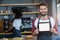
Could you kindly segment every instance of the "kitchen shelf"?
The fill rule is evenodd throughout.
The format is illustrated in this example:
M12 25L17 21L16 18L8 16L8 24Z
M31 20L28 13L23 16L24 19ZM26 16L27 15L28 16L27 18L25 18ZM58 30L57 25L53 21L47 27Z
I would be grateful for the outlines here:
M0 35L9 35L14 33L0 33ZM23 34L31 34L31 31L27 32L20 32Z
M22 12L22 14L39 14L39 12ZM9 15L13 13L11 13L1 13L0 15Z
M23 12L23 14L39 14L39 12Z
M41 3L27 3L23 4L0 4L0 6L30 6L39 5Z

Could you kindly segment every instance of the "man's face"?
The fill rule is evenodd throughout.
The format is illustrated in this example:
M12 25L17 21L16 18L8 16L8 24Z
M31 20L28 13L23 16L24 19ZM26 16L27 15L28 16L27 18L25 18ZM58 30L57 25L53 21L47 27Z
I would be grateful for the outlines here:
M40 6L40 12L41 16L45 16L47 14L48 10L49 9L45 6Z

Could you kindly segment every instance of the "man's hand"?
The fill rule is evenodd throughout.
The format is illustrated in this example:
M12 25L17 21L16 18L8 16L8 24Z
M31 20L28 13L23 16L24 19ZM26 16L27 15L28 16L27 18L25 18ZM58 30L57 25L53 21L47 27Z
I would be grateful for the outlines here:
M34 32L35 34L39 34L39 30L37 28Z
M55 29L55 28L51 29L50 32L54 33L56 36L58 33Z

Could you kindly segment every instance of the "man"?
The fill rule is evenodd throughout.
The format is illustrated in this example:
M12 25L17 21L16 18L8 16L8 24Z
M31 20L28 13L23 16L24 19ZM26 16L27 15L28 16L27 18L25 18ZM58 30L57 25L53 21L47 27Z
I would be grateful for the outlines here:
M57 25L56 20L52 17L47 15L48 13L48 5L45 3L40 3L39 7L40 11L40 16L34 19L32 23L32 35L37 35L37 40L52 40L52 33L56 35L58 34Z

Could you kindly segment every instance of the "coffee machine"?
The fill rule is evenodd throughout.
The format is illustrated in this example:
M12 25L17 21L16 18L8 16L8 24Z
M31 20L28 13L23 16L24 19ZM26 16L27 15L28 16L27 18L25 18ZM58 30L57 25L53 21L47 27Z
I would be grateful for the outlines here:
M4 31L9 29L9 19L8 15L4 15Z

